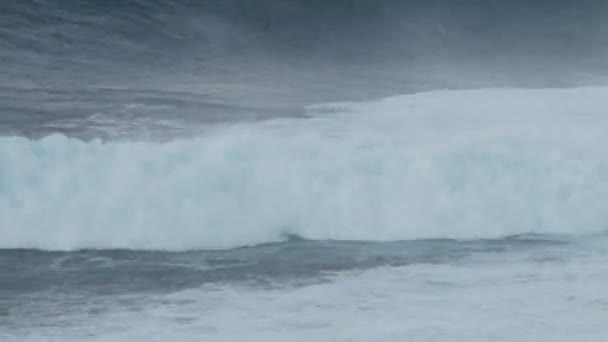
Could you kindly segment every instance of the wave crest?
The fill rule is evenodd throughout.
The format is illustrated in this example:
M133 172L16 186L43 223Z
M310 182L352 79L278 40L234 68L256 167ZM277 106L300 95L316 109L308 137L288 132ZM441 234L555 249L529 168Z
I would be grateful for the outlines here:
M357 104L349 103L311 107L311 119L284 119L227 126L197 138L161 143L125 142L85 142L57 135L34 141L18 137L1 137L0 145L0 248L35 248L48 249L113 248L178 250L234 247L280 240L289 235L315 239L378 240L382 241L429 238L487 238L525 233L588 234L605 230L608 219L608 158L605 154L608 126L604 100L608 93L603 87L566 90L485 90L425 93Z

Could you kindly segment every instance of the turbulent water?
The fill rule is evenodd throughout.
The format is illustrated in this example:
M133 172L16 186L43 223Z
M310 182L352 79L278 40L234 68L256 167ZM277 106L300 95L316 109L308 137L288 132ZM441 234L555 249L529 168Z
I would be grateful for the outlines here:
M335 0L88 1L17 0L0 2L0 341L603 341L606 335L608 268L608 94L608 3L604 1L457 0L407 1Z

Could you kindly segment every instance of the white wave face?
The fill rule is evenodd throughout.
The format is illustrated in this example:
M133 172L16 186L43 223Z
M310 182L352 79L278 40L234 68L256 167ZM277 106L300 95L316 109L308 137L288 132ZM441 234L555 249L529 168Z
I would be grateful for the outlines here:
M84 142L56 135L37 141L16 137L0 137L0 248L40 248L44 249L115 248L179 250L206 248L227 248L280 240L288 233L314 239L388 240L434 238L491 238L523 233L592 234L608 230L608 105L608 88L583 88L563 90L512 90L437 91L368 102L325 105L311 108L312 119L286 119L221 127L198 138L161 143L112 142Z

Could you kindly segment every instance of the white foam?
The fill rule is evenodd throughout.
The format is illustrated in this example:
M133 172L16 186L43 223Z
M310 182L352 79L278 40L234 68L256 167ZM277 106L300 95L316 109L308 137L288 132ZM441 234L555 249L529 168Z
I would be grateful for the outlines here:
M56 135L37 141L16 137L0 137L0 248L31 247L47 249L109 248L171 249L225 248L279 240L287 233L315 239L352 239L375 240L494 237L522 233L591 234L608 229L608 155L604 152L608 142L608 87L561 90L510 90L442 91L395 97L372 102L325 105L311 108L312 119L285 119L219 128L199 138L162 143L84 142ZM322 114L330 108L333 114Z

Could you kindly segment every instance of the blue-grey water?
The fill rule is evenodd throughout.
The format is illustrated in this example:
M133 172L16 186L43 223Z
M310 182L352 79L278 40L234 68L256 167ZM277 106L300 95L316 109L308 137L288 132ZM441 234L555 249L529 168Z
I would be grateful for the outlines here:
M604 341L608 313L608 158L605 153L608 136L608 1L443 0L422 1L320 0L98 1L10 0L0 3L0 341Z

